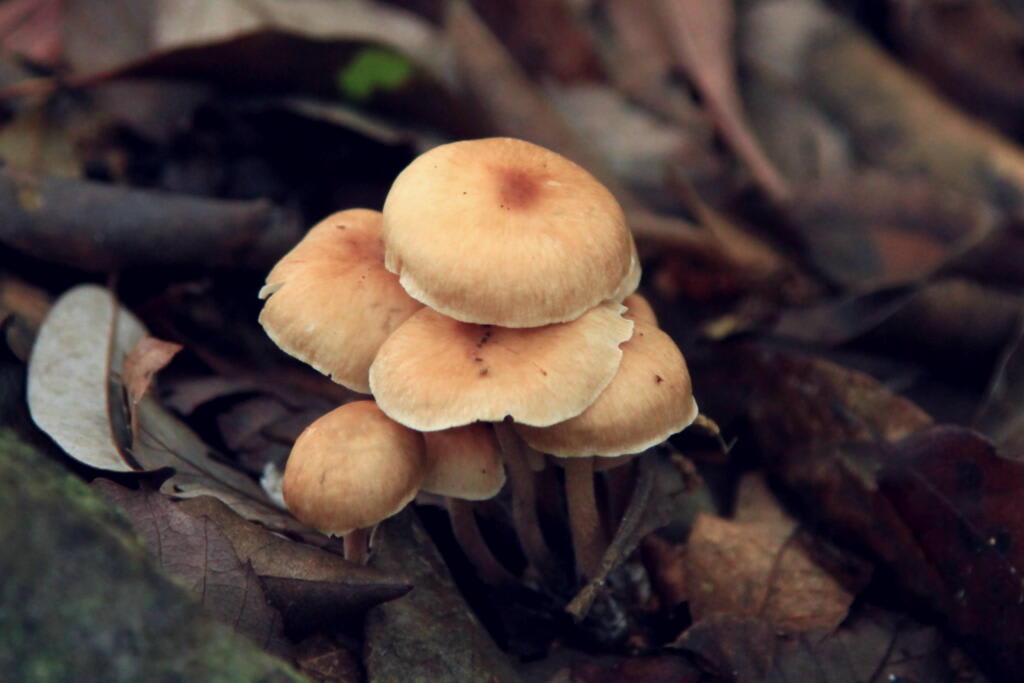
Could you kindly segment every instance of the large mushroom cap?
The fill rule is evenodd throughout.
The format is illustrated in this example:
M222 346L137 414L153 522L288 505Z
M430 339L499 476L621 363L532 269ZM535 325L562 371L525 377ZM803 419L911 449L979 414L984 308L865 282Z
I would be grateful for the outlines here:
M401 510L416 494L426 472L425 450L421 435L391 420L371 400L347 404L324 415L304 430L295 443L285 469L283 492L289 510L302 522L328 535L345 535L356 529L370 527Z
M260 294L261 298L269 297L259 318L268 335L282 350L312 366L348 388L368 394L368 369L379 347L390 332L422 306L406 294L395 275L384 269L380 212L362 209L353 209L333 214L318 224L272 269Z
M536 145L509 137L456 142L436 147L414 160L395 180L383 209L387 267L400 275L401 283L412 297L453 318L467 322L515 327L532 327L575 319L600 302L629 294L627 281L636 277L632 240L619 204L599 181L568 159Z
M420 431L434 431L481 421L498 422L508 416L520 423L543 426L554 424L579 414L596 399L613 377L623 355L619 345L630 336L633 323L621 316L622 305L605 303L570 322L535 328L508 328L462 323L426 307L412 316L384 342L370 370L370 386L382 410L397 421Z
M451 429L424 433L428 466L428 471L420 489L425 491L466 500L484 500L494 497L504 485L506 477L498 444L491 424L477 423Z
M545 429L516 425L517 431L530 446L540 451L563 457L612 456L637 453L657 444L691 424L698 413L685 360L673 340L658 328L636 320L632 338L623 347L623 358L615 378L593 404L579 416Z

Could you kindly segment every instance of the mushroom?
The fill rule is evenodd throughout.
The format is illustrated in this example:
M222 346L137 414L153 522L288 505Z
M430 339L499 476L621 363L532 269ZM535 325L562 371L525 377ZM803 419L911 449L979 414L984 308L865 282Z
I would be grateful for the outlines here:
M619 345L629 338L634 324L621 316L623 305L605 302L573 321L534 328L509 328L460 322L426 307L409 318L383 344L369 371L370 386L382 410L394 419L419 431L435 431L479 421L501 422L508 416L517 423L540 426L552 425L578 415L596 399L615 375L623 356Z
M651 325L658 326L657 316L648 300L638 293L634 292L623 299L623 305L627 307L627 311L623 314L626 318Z
M478 527L471 501L487 500L497 495L504 485L506 478L501 456L492 427L484 422L451 429L424 433L428 470L420 490L445 496L453 532L460 545L483 579L489 583L512 583L515 579L492 554Z
M283 485L283 495L288 508L297 519L326 535L344 537L345 558L357 562L365 562L368 531L382 520L395 514L414 498L427 472L425 448L422 436L388 418L373 401L359 401L344 405L320 417L306 428L295 442L285 469Z
M514 327L534 327L573 320L606 300L619 300L635 288L640 271L631 235L618 202L602 184L578 165L543 147L510 137L455 142L437 147L416 158L396 179L384 203L383 216L387 268L400 276L401 284L413 298L458 321Z
M390 332L423 306L405 294L396 276L384 269L380 212L363 209L352 209L333 214L319 223L272 269L259 296L268 299L259 318L268 335L280 348L354 391L369 393L368 369L378 349Z
M684 357L670 337L659 329L637 319L632 338L622 346L623 358L615 377L594 403L578 416L556 425L542 428L516 424L515 429L530 447L558 457L566 475L566 490L578 570L588 578L596 573L605 545L593 492L594 455L611 458L642 452L690 425L697 416L698 411Z
M394 419L414 429L429 432L481 421L494 422L513 488L513 522L529 563L545 574L553 564L538 525L533 478L520 439L504 420L535 425L551 425L579 414L597 398L617 371L623 353L618 346L630 336L633 323L621 316L623 305L605 302L573 321L534 328L507 328L458 322L427 307L413 315L385 341L370 369L370 385L382 410Z

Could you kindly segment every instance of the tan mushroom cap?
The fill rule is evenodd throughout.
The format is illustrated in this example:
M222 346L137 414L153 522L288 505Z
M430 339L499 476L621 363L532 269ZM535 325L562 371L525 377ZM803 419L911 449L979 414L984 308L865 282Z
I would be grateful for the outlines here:
M297 519L327 535L345 535L356 529L367 528L396 513L415 497L426 470L425 448L421 435L391 420L371 400L347 404L324 415L305 429L295 442L285 470L282 492L289 509Z
M633 337L623 345L623 359L616 376L608 387L590 407L579 416L546 429L516 424L517 431L530 446L540 451L562 457L611 456L638 453L661 442L692 423L698 412L687 367L681 352L669 336L654 326L636 320Z
M476 423L451 429L424 433L428 470L420 489L432 493L467 500L485 500L494 497L504 485L506 478L501 455L493 429L489 424Z
M394 275L384 268L380 212L363 209L353 209L333 214L318 224L271 270L259 298L270 297L258 318L270 337L281 349L349 388L368 394L368 369L379 347L390 333L422 305L408 296Z
M619 345L630 336L633 323L620 315L624 306L606 302L573 321L536 328L508 328L462 323L426 307L411 317L386 340L370 370L370 386L382 410L397 421L420 431L434 431L482 421L498 422L510 415L514 421L541 426L551 425L582 413L611 381L623 356Z
M624 298L622 303L629 309L624 313L624 317L651 325L658 326L657 316L648 300L638 293L634 293Z
M630 270L628 275L620 284L620 286L609 300L620 302L624 302L624 299L636 292L642 277L642 268L641 264L634 240L630 238Z
M399 274L402 284L412 297L458 321L514 327L534 327L575 319L604 300L614 299L634 275L632 239L620 206L607 189L585 170L558 154L528 142L508 137L455 142L437 147L415 159L395 180L383 206L387 269Z

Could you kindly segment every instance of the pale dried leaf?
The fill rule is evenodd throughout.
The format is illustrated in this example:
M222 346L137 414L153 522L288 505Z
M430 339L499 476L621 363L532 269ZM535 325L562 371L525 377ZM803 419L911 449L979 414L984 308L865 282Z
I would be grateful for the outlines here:
M436 32L429 24L410 13L383 4L357 0L226 0L214 3L203 0L159 0L147 4L130 0L70 0L66 32L68 44L68 60L80 72L112 69L156 55L219 45L250 36L273 34L319 42L362 42L387 46L406 54L436 74L445 73L447 53L440 47Z
M285 512L274 505L256 482L238 470L217 461L212 450L189 427L165 410L152 396L143 396L136 406L135 436L129 428L129 415L120 384L126 355L148 334L139 320L117 304L110 291L91 284L74 288L57 300L42 326L29 364L28 401L33 420L72 457L93 467L115 471L152 471L172 467L176 473L164 482L163 492L177 497L216 496L248 519L256 520L275 528L309 531Z
M131 471L135 469L126 454L129 436L123 431L126 415L116 425L112 420L111 372L119 372L124 354L117 349L132 348L146 333L134 316L118 311L110 291L94 285L83 285L73 289L57 300L41 327L29 362L27 398L33 421L71 456L90 466L111 471Z

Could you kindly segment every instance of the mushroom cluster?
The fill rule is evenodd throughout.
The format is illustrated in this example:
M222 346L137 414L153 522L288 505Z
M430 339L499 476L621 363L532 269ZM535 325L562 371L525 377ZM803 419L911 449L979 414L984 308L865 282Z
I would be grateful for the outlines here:
M650 306L634 292L640 280L639 259L622 210L611 193L584 169L555 153L519 139L497 138L443 144L416 158L396 179L380 213L363 209L343 210L320 223L272 270L259 296L268 299L259 320L279 347L348 387L376 399L346 404L311 424L296 442L285 471L284 496L295 516L325 533L345 536L347 556L362 558L366 551L365 530L402 508L421 490L446 496L455 535L485 580L502 581L511 577L482 540L469 502L495 496L505 483L505 468L512 483L514 523L528 561L540 571L551 560L537 521L533 477L551 455L565 470L565 488L578 573L593 576L605 547L604 531L594 496L595 461L617 465L688 426L698 415L685 362L674 342L659 329Z

